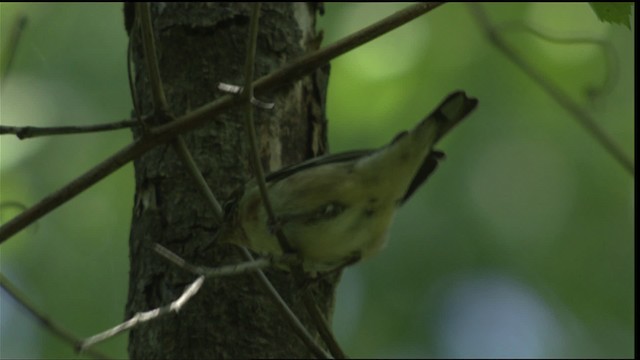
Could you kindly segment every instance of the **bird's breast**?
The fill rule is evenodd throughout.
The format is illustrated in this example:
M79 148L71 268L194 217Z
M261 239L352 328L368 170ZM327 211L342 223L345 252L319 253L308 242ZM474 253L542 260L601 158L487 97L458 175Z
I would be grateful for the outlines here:
M367 203L344 208L342 212L333 218L322 221L317 221L311 224L306 223L287 222L284 228L285 233L292 244L300 253L307 262L322 264L341 264L350 259L359 258L366 258L376 253L385 244L387 232L395 211L395 204L378 204Z

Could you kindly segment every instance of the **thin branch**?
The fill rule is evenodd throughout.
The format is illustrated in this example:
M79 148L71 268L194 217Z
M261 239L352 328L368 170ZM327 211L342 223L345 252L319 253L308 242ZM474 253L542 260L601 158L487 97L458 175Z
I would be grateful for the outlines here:
M149 125L143 118L140 112L140 107L135 86L135 83L133 79L132 60L131 58L133 49L133 36L139 27L140 20L138 12L135 12L135 16L133 20L132 29L128 38L127 47L127 77L129 88L131 98L136 120L140 125L142 130L143 135L149 133L150 129Z
M274 262L271 258L262 258L237 264L212 268L192 265L182 258L161 245L155 244L154 249L156 252L179 267L194 274L204 276L208 278L243 274L249 273L267 267L272 266Z
M303 301L308 312L316 326L323 340L329 349L334 358L339 359L346 359L347 357L337 341L326 319L318 307L312 294L307 287L303 292Z
M1 221L2 211L4 209L15 208L19 210L24 210L26 209L26 205L20 202L16 201L3 201L1 202L0 203L0 219Z
M18 212L23 211L27 209L26 205L22 203L17 201L13 201L9 200L10 201L4 201L0 202L0 222L2 222L5 215L5 210L14 208L12 209L16 210L13 212ZM38 227L38 223L36 222L35 221L33 228L34 231L36 231Z
M150 8L149 3L138 3L136 13L139 13L141 17L141 26L143 49L152 90L154 107L154 113L156 116L172 118L166 98L163 83L160 75L158 58L154 38L153 29L150 17ZM187 147L181 135L178 135L172 143L177 152L181 160L185 165L195 181L197 186L212 206L215 219L220 224L223 218L223 209L210 188Z
M136 14L140 17L143 49L145 57L146 65L151 85L154 106L156 115L169 115L169 107L162 84L158 61L157 60L157 53L151 20L150 9L150 5L148 2L136 3Z
M182 161L185 165L195 181L198 188L211 206L215 219L219 225L223 220L223 209L205 179L188 149L182 137L179 134L173 144L173 145Z
M256 276L258 281L269 295L275 302L278 309L282 315L295 329L295 331L307 346L320 358L331 358L326 352L315 343L313 339L304 326L284 301L265 275L259 268L272 265L273 262L269 259L261 259L255 260L246 248L240 247L243 256L247 259L246 263L216 268L209 268L192 265L176 254L156 243L154 250L167 259L181 268L195 274L207 277L211 277L241 274L249 272ZM294 261L298 259L289 257L288 260ZM286 255L282 259L287 259ZM135 324L129 327L135 326Z
M259 95L275 89L289 83L291 78L297 79L304 75L309 73L322 66L329 61L362 45L401 26L430 11L435 9L445 3L441 2L424 2L409 6L397 12L338 41L326 47L293 61L285 66L280 70L265 76L254 82L254 92Z
M153 37L153 30L151 26L150 19L143 16L143 39L144 49L152 85L154 96L155 113L161 115L168 115L168 106L165 98L161 79L157 70L159 68L154 45L152 41ZM213 209L218 221L222 221L222 209L205 180L188 150L181 136L179 134L174 142L177 151L206 197ZM267 266L272 262L263 259L262 263L254 261L249 255L250 266L254 266L261 283L268 289L272 289L269 293L290 321L294 324L294 328L299 337L306 343L311 342L310 348L313 350L319 347L313 341L306 331L300 331L301 323L280 297L263 273L255 265ZM255 55L255 48L258 26L258 16L260 4L256 3L253 8L250 33L252 34L249 43L249 47L247 59L248 66L247 79L247 99L249 121L252 123L252 107L251 103L252 95L251 84L253 76L253 66ZM229 270L235 274L243 265L234 265L228 269L206 269L191 265L175 254L157 244L155 250L168 259L186 269L195 273L207 276L229 274ZM148 3L142 13L148 14ZM255 134L253 143L255 146ZM254 161L254 165L260 163ZM244 266L244 272L248 268ZM249 127L253 129L253 124Z
M326 351L316 344L313 338L301 322L288 306L277 291L270 282L266 276L262 271L257 271L253 273L257 278L265 291L269 294L271 298L275 300L276 306L285 320L295 329L295 332L305 344L318 358L325 359L330 359L331 357ZM243 254L248 261L254 260L251 254L246 248L241 247Z
M61 135L80 134L118 130L132 127L137 125L137 121L128 119L116 122L92 125L84 126L70 126L48 127L39 127L29 126L21 127L0 125L0 135L14 134L21 140L29 138L44 136Z
M20 292L17 288L10 280L0 273L0 286L20 305L30 314L46 329L64 341L70 344L76 349L82 341L61 326L51 320L41 312L37 310L33 304L29 301L25 295ZM92 350L87 350L85 354L97 359L108 359L110 358L98 351Z
M199 276L193 283L188 286L179 298L168 305L146 312L138 313L128 320L112 328L98 334L90 337L82 341L78 340L74 345L83 351L96 344L112 337L122 332L133 328L141 324L172 312L178 312L199 290L204 282L204 278L225 276L252 273L262 268L273 265L272 259L262 259L254 260L244 263L214 268L203 267L192 265L176 254L159 244L155 244L154 249L156 252L181 268Z
M469 5L476 20L492 44L497 48L513 63L518 67L544 90L548 93L550 97L571 114L576 121L628 172L633 178L635 173L634 163L600 127L590 114L575 102L564 92L522 57L508 45L491 23L482 5L471 3Z
M616 55L616 51L610 41L603 40L595 38L583 37L561 37L548 34L529 25L518 22L494 25L495 32L516 31L522 31L527 32L541 39L552 43L570 45L590 45L598 47L601 51L605 62L606 74L604 81L599 87L595 87L587 88L587 95L591 101L595 97L611 92L619 77L618 68L619 61Z
M155 147L173 139L176 135L196 128L211 120L221 113L233 107L242 104L244 100L244 96L226 95L196 109L172 122L157 127L145 137L141 138L126 146L89 170L3 225L0 229L0 244L38 219L82 192L129 162ZM253 82L255 94L264 93L302 77L336 57L404 24L442 4L440 3L421 3L410 6L383 19L370 26L327 47L300 58L278 70Z
M274 224L274 231L277 236L280 246L285 254L293 252L285 235L278 223L269 199L264 177L264 170L260 160L253 114L253 81L257 39L259 27L260 2L255 2L252 7L251 18L249 30L249 38L247 42L247 47L244 74L245 84L244 88L245 106L245 126L250 146L250 158L254 174L261 194L263 205L268 215L270 224ZM307 346L313 352L318 356L326 358L328 354L316 343L302 323L284 301L263 272L259 270L256 274L259 281L274 301L297 335ZM243 253L248 260L253 258L247 249L243 247Z
M172 312L178 313L182 308L200 289L204 281L204 276L200 276L187 287L179 298L168 305L145 312L138 313L130 319L110 329L88 338L82 341L79 347L81 351L87 351L88 348L98 343L108 339L139 324L153 320Z
M17 52L17 48L27 22L27 17L23 14L18 14L10 30L6 47L2 50L2 54L0 68L0 78L3 86L10 71Z
M258 185L262 199L263 205L267 213L269 219L269 223L272 224L280 246L284 253L288 253L292 251L291 247L278 223L269 198L264 178L264 170L260 160L255 127L253 116L253 105L250 100L253 98L253 85L254 65L258 28L258 22L260 3L256 2L252 8L252 14L249 32L250 36L247 43L247 53L244 73L245 79L244 94L246 99L245 104L245 127L249 141L250 149L250 159L256 181Z
M303 302L307 312L310 316L323 341L327 346L333 357L337 359L347 359L346 355L335 338L331 329L323 314L321 313L313 296L309 288L305 286L305 277L301 261L297 261L289 266L290 269L295 281L298 286L303 287Z

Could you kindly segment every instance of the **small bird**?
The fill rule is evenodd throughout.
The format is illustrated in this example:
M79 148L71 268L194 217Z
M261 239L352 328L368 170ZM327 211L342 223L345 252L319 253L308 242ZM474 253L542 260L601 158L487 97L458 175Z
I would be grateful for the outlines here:
M236 204L231 217L235 231L227 236L227 240L246 247L260 254L277 255L292 251L300 256L305 272L319 272L330 271L368 257L380 250L386 242L387 233L397 208L407 200L435 169L443 153L432 148L438 140L463 119L476 107L478 101L459 91L448 95L439 106L411 130L400 133L387 145L375 150L359 150L317 157L276 171L266 176L265 180L270 200L279 225L286 236L288 249L283 250L274 232L274 224L270 224L256 181L250 181Z

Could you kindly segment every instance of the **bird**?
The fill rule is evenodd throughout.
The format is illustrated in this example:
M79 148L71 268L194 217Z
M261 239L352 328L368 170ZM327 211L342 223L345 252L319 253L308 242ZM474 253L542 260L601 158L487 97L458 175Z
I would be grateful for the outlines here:
M320 156L280 169L265 176L266 189L276 218L275 225L269 221L256 180L249 180L236 201L228 218L234 230L225 235L228 242L244 246L258 254L276 256L291 252L298 255L305 272L325 272L341 268L376 254L386 243L387 234L397 209L408 200L435 170L444 153L433 148L437 142L476 108L479 100L467 96L464 91L456 91L447 96L439 106L410 130L401 132L386 145L377 149L357 150ZM282 244L274 233L277 225L285 235L287 243Z

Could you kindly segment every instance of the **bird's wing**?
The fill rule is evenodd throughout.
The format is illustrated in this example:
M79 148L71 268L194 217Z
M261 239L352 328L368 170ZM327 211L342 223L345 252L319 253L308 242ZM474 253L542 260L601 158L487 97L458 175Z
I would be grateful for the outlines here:
M334 154L325 155L313 158L307 160L278 170L269 174L265 178L266 182L272 182L279 181L302 170L331 163L336 163L354 160L372 153L372 150L357 150Z
M401 204L408 200L411 196L427 179L436 168L438 164L439 160L443 159L445 156L444 152L434 149L429 152L423 163L414 177L401 201Z

